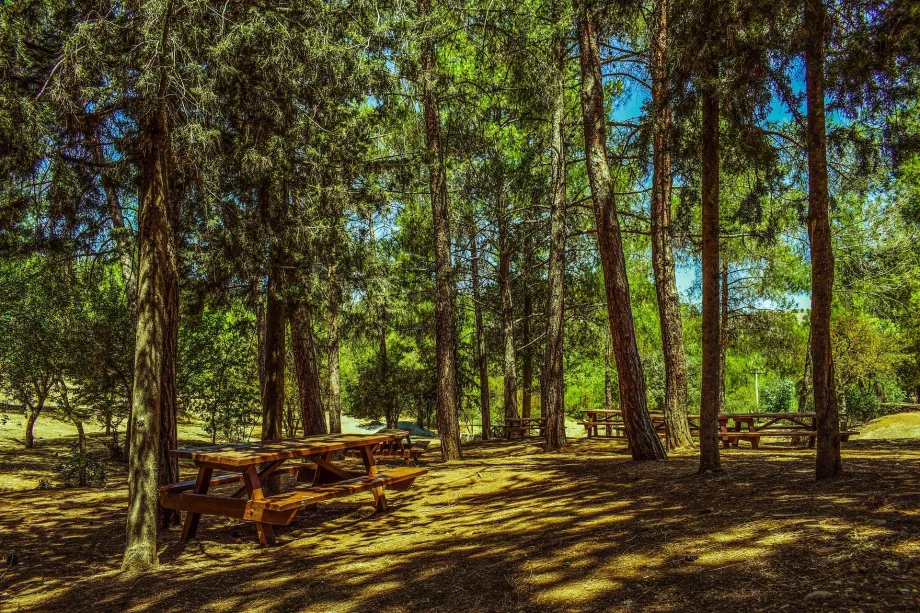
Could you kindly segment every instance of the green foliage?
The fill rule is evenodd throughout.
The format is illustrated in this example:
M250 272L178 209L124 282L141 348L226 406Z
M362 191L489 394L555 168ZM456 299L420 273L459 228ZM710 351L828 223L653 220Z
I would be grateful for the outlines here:
M795 410L795 385L794 381L787 379L779 379L764 388L762 396L762 410L766 412L786 412Z
M199 314L183 318L180 332L178 393L180 409L202 417L204 428L215 442L237 442L249 440L261 419L253 314L241 303L235 303L224 309L206 308Z

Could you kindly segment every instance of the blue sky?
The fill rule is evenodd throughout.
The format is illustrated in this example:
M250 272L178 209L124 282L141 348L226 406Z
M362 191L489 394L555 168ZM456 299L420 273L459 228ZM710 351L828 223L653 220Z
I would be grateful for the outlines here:
M642 113L642 107L647 101L649 93L647 89L640 87L629 87L617 100L615 106L611 113L611 120L619 122L626 122L638 118ZM689 263L677 266L676 279L679 293L686 302L699 304L699 300L693 297L690 291L696 279L696 270L698 264ZM780 122L789 120L791 115L786 106L781 100L774 98L768 120L772 122ZM804 92L804 74L803 67L798 63L793 74L792 89L797 94ZM794 303L793 309L810 309L810 293L804 293L790 296ZM766 300L762 306L766 308L774 308L778 306ZM799 109L804 114L805 108Z

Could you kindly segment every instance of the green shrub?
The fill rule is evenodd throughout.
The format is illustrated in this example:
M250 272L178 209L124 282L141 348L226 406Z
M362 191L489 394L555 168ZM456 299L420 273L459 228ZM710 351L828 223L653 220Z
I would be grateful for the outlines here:
M779 379L764 389L762 407L765 412L787 412L794 409L796 400L795 388L795 384L792 380L786 379Z

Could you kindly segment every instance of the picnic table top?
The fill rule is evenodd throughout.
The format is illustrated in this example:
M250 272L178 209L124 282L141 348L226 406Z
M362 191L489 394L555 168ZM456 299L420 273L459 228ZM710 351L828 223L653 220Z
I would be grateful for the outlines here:
M615 415L622 414L622 411L618 409L584 409L582 413L591 414L604 414Z
M262 463L323 454L334 451L367 446L406 437L407 432L402 430L392 430L385 433L369 434L330 434L252 443L219 445L169 450L170 457L193 460L197 464L212 464L230 467L242 467Z

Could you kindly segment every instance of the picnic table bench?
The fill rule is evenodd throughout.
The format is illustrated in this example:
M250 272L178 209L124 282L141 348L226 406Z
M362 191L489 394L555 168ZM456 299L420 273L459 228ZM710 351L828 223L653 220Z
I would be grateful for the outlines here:
M809 441L809 448L814 446L817 433L816 412L763 412L761 413L744 413L720 415L720 437L725 448L731 446L738 447L741 440L745 440L751 443L752 448L758 448L760 439L766 437L807 437ZM851 435L859 435L858 431L844 430L840 432L841 441L847 441ZM734 429L730 431L727 424L728 419L733 421ZM756 423L759 421L767 423ZM741 429L746 426L746 430Z
M404 437L407 433L400 431L368 435L348 434L332 434L254 443L170 450L171 457L193 461L198 468L197 479L160 487L160 502L164 507L187 512L180 540L187 541L195 536L201 514L208 514L254 521L261 545L274 545L273 525L289 525L299 510L315 507L318 502L364 491L372 492L375 509L382 511L388 507L384 489L404 491L410 488L415 479L428 470L404 467L378 470L373 453L377 446ZM262 483L267 477L279 473L293 473L297 481L311 484L308 488L267 496L263 494ZM335 452L357 449L362 459L364 471L349 470L332 463ZM230 495L209 494L209 488L234 483L243 484ZM229 474L213 476L214 469L229 470ZM283 467L287 460L303 460Z
M505 418L504 431L506 439L510 439L513 434L522 438L528 434L533 430L538 430L539 436L543 436L545 432L546 422L545 418L539 417L526 417L522 418Z

